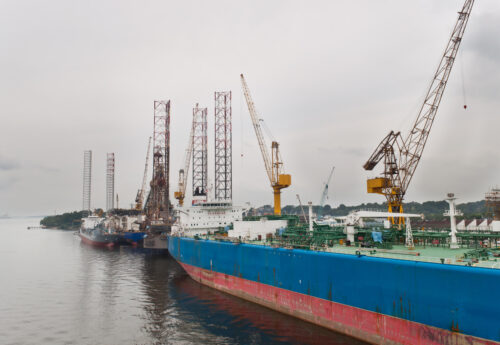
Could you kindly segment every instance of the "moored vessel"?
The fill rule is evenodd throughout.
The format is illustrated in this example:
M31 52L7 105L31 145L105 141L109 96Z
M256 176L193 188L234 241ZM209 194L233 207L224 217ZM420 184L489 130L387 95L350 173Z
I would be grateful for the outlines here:
M94 215L90 215L90 216L83 218L81 227L79 231L79 235L83 243L99 247L112 247L122 238L118 233L111 232L109 228L105 226L104 218L99 217Z
M367 244L367 232L357 226L354 241L346 244L349 231L315 227L313 236L306 228L297 232L298 226L292 225L286 230L277 228L276 233L264 240L209 236L201 237L169 236L168 243L170 253L194 280L211 287L321 326L376 344L498 344L500 340L500 293L494 287L500 285L500 270L493 256L485 261L470 261L458 259L457 253L465 253L466 249L453 250L448 247L407 249L404 245L392 247L386 244L378 248ZM316 236L309 246L301 247L299 237ZM378 233L385 239L388 233L376 228ZM431 253L438 253L442 257L433 258ZM334 246L329 244L336 238Z

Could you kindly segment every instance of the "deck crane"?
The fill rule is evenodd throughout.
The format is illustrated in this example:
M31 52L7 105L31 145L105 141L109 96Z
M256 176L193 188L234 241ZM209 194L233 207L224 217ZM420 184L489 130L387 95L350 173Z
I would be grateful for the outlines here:
M151 144L152 137L149 137L148 147L147 152L145 166L143 178L142 185L140 190L138 190L137 195L135 201L136 202L135 209L139 211L143 209L144 200L146 185L147 180L147 176L149 161L150 152Z
M308 219L306 215L302 204L301 201L299 194L296 194L302 214L302 215L304 219L304 221L308 221L306 220Z
M184 169L179 169L179 174L178 191L174 192L174 196L178 201L182 208L186 190L188 174L190 166L191 159L193 148L194 124L193 122L191 128L188 145L185 154L185 160Z
M317 214L317 220L321 220L322 216L322 210L327 198L328 198L328 192L329 184L331 180L335 167L333 166L326 182L323 190L321 198L320 203Z
M240 76L243 90L251 118L264 162L266 170L274 195L274 215L281 215L281 189L289 187L291 184L291 175L283 173L283 163L280 156L278 142L273 141L271 147L271 156L268 152L257 113L255 106L250 94L250 91L242 73Z
M475 0L466 0L461 10L458 14L458 18L437 70L433 78L416 120L408 136L404 140L400 132L391 131L382 141L364 165L364 169L370 171L383 159L384 163L384 171L381 177L367 179L367 193L375 193L384 195L387 200L389 213L403 213L403 199L420 160L445 89L473 6ZM392 224L396 222L395 218L399 218L397 223L401 225L405 220L401 217L391 217Z

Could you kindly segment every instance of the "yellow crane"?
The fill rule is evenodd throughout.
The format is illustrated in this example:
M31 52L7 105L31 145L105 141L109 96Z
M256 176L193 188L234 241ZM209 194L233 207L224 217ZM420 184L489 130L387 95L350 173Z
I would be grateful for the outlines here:
M174 192L174 196L178 201L182 208L185 195L187 184L188 173L190 165L192 152L193 148L194 122L191 127L188 145L185 155L185 160L184 169L180 169L179 172L178 191ZM198 107L198 104L195 106Z
M242 73L240 76L243 90L251 118L260 148L261 153L263 158L266 170L274 195L274 215L281 215L281 189L289 187L291 184L291 175L283 173L283 163L280 156L278 142L273 141L271 147L271 155L268 151L259 121L260 121L256 111L255 106L250 94L250 91Z
M140 190L138 190L137 195L135 200L136 204L135 205L135 209L139 211L143 209L144 200L145 192L147 177L148 168L150 152L151 144L152 137L149 137L148 147L147 152L145 166L142 185Z
M384 171L382 176L367 180L367 192L381 194L386 197L389 213L403 213L403 199L420 160L450 75L475 0L466 0L462 8L458 13L458 18L439 65L430 85L416 120L412 128L404 140L400 132L391 131L381 142L363 167L370 172L380 161L384 160ZM392 224L396 223L395 218L399 218L399 225L404 223L403 217L391 217Z

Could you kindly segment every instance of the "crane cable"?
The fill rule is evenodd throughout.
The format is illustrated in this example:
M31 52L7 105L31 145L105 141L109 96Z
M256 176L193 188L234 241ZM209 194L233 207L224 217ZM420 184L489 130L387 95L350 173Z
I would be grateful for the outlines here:
M464 105L463 106L464 110L468 109L467 108L466 93L465 83L464 70L464 62L463 51L462 49L459 53L461 69L462 88L462 92Z

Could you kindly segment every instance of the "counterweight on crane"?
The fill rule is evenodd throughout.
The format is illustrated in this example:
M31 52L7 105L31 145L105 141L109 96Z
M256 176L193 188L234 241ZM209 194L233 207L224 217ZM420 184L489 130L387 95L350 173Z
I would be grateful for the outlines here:
M145 165L143 177L142 185L140 190L138 190L137 195L135 201L136 202L135 207L136 210L142 210L143 208L145 192L147 179L148 166L149 162L150 150L152 137L149 137L148 147L147 152Z
M260 148L269 180L272 188L273 188L274 200L274 215L281 215L281 189L289 187L291 184L291 175L283 173L283 163L280 156L278 142L273 141L271 147L271 156L268 152L255 106L250 94L250 91L242 73L240 76L243 90L251 118Z
M375 193L384 195L387 200L389 213L403 213L403 199L420 160L445 89L473 6L475 0L466 0L461 10L458 14L458 19L427 93L416 120L408 136L403 140L401 133L392 131L385 137L368 160L363 166L365 170L372 170L383 158L384 162L384 171L382 177L367 179L367 193ZM399 217L399 224L404 223L403 217ZM392 222L395 223L395 218L391 217Z
M194 123L192 123L191 128L188 145L185 155L185 161L184 168L179 170L179 174L178 191L174 192L174 196L178 201L180 206L183 206L183 202L185 197L186 188L187 186L188 172L190 167L191 157L193 149Z

